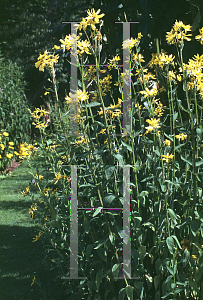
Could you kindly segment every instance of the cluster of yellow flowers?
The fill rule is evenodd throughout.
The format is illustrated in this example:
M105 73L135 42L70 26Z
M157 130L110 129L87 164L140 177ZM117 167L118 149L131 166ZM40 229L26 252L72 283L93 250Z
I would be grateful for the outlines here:
M134 46L138 47L142 36L144 36L140 33L138 33L138 37L137 39L133 39L133 38L125 40L122 45L123 45L123 49L129 49L130 46L130 52Z
M196 89L196 91L198 91L201 98L203 99L203 86L202 77L203 59L203 55L199 56L199 54L195 55L194 54L194 58L189 60L188 64L183 64L183 71L181 67L180 69L179 67L180 72L186 71L188 76L189 80L187 83L187 86L188 90L192 90Z
M182 21L179 21L178 23L177 19L175 23L173 26L172 30L169 32L167 32L166 41L170 44L179 44L185 40L190 41L191 41L191 38L188 37L193 35L191 34L187 34L187 32L191 31L191 25L184 25ZM195 39L200 40L200 43L203 44L203 28L202 28L198 31L200 31L200 35L196 36Z
M33 218L34 212L35 211L37 210L37 203L33 203L35 204L31 205L31 208L29 210L30 217Z
M39 70L44 72L44 70L45 66L49 67L53 67L53 64L58 62L59 55L53 56L55 55L49 54L50 53L46 50L43 55L40 54L38 58L38 62L35 63L35 67L38 68L39 68Z
M0 141L2 141L2 140L2 136L7 137L9 136L9 133L5 132L1 133L0 134ZM10 141L9 143L8 141L8 148L12 150L14 150L14 146L13 148L14 143ZM1 142L0 145L0 150L3 151L4 151L6 147L4 142L4 145L3 142ZM5 156L10 159L13 157L13 153L7 153ZM17 156L21 155L16 151L14 151L14 154ZM0 159L4 158L3 157L3 153L0 153Z
M122 113L120 109L117 108L121 108L121 101L122 101L119 97L118 99L118 104L114 106L115 105L110 104L110 107L105 108L105 110L108 116L108 113L114 121L115 117L120 117L118 116L122 114ZM103 118L103 112L102 108L100 108L100 111L97 111L99 115L102 115L101 118Z
M157 65L161 68L162 68L166 65L172 64L173 66L174 64L174 59L175 57L171 54L172 55L167 55L165 51L162 48L161 53L152 54L152 58L149 64L149 67L152 68L153 66L157 66Z
M49 121L48 120L46 124L43 122L41 122L40 124L39 119L44 116L49 115L49 112L44 110L43 108L42 110L42 105L41 107L40 105L41 109L37 108L36 107L33 113L32 113L30 109L27 109L30 113L33 118L34 118L37 123L37 124L34 122L31 124L35 125L35 128L46 128L48 125Z

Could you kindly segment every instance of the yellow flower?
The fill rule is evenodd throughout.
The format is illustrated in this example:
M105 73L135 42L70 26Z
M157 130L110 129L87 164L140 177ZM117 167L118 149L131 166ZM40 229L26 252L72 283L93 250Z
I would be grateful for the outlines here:
M91 45L87 40L84 41L78 42L78 48L81 50L77 50L77 54L78 52L81 57L84 52L87 54L91 54L89 51L88 46L90 49Z
M15 144L13 142L9 142L9 145L13 146Z
M175 57L171 55L167 55L167 54L163 52L161 53L152 54L152 58L149 65L150 68L153 68L153 66L158 66L162 68L166 65L172 64L173 66L174 64L174 59Z
M33 285L36 279L34 275L34 278L31 284L31 287Z
M123 42L123 49L128 49L130 46L130 51L132 47L133 49L134 45L135 45L139 42L138 41L137 39L130 38L132 39L128 39Z
M18 156L21 155L16 151L14 151L14 154Z
M98 24L99 22L99 18L101 18L106 14L103 14L99 15L100 11L100 9L99 8L97 12L95 12L94 7L91 11L90 13L89 8L87 12L88 16L89 17L83 18L82 17L82 22L81 20L80 24L76 24L73 26L77 26L77 29L80 30L83 28L83 30L86 30L87 26L91 26L91 27L93 31L97 30L95 26L94 25L94 24Z
M167 139L164 141L164 142L166 146L170 146L171 145L171 141Z
M167 155L162 155L164 161L165 160L168 164L170 158L171 159L172 159L174 155L171 154L170 156L168 152Z
M184 135L182 132L180 135L176 135L176 138L179 139L183 140L187 138L187 135Z
M44 176L39 175L39 176L36 174L35 178L38 178L40 180L44 178Z
M182 80L182 78L180 74L178 75L177 76L177 80L180 81Z
M44 68L47 64L48 67L53 67L53 63L57 63L58 61L59 55L53 56L55 55L46 55L48 54L47 49L42 56L41 53L38 58L38 60L35 64L35 67L40 69L39 70L39 71L43 71L44 73Z
M84 91L83 93L81 90L78 90L77 93L73 94L70 91L69 94L69 98L67 95L65 98L66 101L67 99L66 104L70 104L70 103L78 100L81 101L87 101L85 100L89 99L88 93Z
M89 16L85 18L88 20L92 19L95 23L98 23L99 22L99 18L101 18L106 14L103 14L99 15L99 14L101 10L99 8L96 13L94 9L94 7L91 11L91 13L89 9L88 9L87 13Z
M12 156L13 158L13 154L11 153L5 155L10 159Z
M45 128L48 126L48 123L44 124L46 123L42 123L37 125L36 124L35 128L40 128L38 129Z
M196 262L197 259L197 255L192 255L192 256Z
M5 148L6 147L2 144L0 144L1 150L4 150Z
M49 187L47 189L46 187L43 191L43 193L46 195L44 196L48 196L48 191L52 189Z
M59 50L60 48L60 46L54 45L54 48L53 49Z
M3 132L4 137L5 136L9 136L9 133L5 132Z
M31 242L34 242L38 240L42 234L40 231L39 234L35 237L37 238L32 238L35 239Z
M157 95L158 91L158 90L154 88L150 90L149 90L147 87L145 91L140 91L140 94L143 94L145 98L150 97L155 97Z
M134 61L139 62L140 60L140 64L142 62L145 62L143 58L144 58L142 54L139 54L139 56L136 52L136 54L133 54L132 60L136 60Z
M167 32L167 34L166 39L167 43L172 44L176 44L182 42L183 42L183 40L191 41L191 39L187 37L190 36L192 36L192 34L187 34L188 31L191 31L191 25L184 25L182 21L177 22L177 19L175 23L173 26L172 30L169 32Z
M25 191L24 193L24 191L20 193L24 196L26 196L30 191L28 186Z
M176 77L173 71L169 71L169 78L171 82L173 78L174 80Z
M135 105L135 107L140 110L142 107L142 105L139 106L136 102Z
M201 35L196 36L195 39L200 40L201 45L203 45L203 26L200 30L199 28L200 34Z
M102 134L105 133L106 129L102 129L98 134Z
M155 119L148 120L150 119L146 120L146 122L147 122L152 126L146 127L145 127L147 130L146 135L149 131L153 131L155 128L159 128L162 127L158 125L158 121L159 123L160 119L157 120Z
M202 66L203 62L203 55L199 56L199 54L195 55L194 54L194 59L192 59L196 62L199 62Z

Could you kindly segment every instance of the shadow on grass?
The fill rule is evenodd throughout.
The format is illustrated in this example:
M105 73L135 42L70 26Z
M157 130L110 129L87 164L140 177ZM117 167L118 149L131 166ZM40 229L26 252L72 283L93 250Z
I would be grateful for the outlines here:
M30 227L10 226L0 226L0 250L1 256L0 279L0 289L1 299L9 300L12 299L24 300L49 299L63 299L62 284L62 280L60 279L55 280L58 274L57 274L56 270L49 270L48 264L46 261L46 255L41 241L32 242L32 238L39 234L37 228ZM36 279L35 283L31 286L34 275ZM41 288L37 285L36 281L41 283Z
M29 174L30 169L26 161L25 161L8 177L0 181L0 295L0 299L5 300L17 299L18 300L34 300L39 299L59 300L66 299L63 294L62 284L64 280L55 278L60 275L60 270L54 269L50 270L50 265L49 260L43 247L42 240L32 242L34 237L39 234L40 229L33 221L28 213L31 203L29 196L23 197L20 192L28 187L33 175ZM34 275L36 279L33 285L31 286ZM41 290L39 285L37 283L41 284ZM43 236L39 238L43 239Z

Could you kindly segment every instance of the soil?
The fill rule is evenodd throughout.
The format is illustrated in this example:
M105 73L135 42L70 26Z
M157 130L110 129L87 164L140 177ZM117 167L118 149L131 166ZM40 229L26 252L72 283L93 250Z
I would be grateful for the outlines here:
M20 163L18 162L16 162L15 158L13 162L12 160L11 166L7 166L9 167L4 171L5 173L12 172L18 167L20 166Z

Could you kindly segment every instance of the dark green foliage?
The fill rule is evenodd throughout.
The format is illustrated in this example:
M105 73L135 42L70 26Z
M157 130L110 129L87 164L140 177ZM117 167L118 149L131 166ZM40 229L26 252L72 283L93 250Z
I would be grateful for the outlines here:
M24 90L26 83L24 82L23 73L20 67L18 67L16 63L12 63L12 62L1 57L0 66L0 86L1 90L0 105L0 129L5 131L9 133L9 137L10 141L14 142L15 149L22 143L27 141L28 130L30 130L30 124L29 122L30 118L30 114L28 111L28 106L24 92Z

